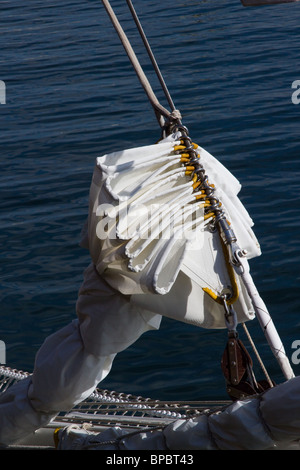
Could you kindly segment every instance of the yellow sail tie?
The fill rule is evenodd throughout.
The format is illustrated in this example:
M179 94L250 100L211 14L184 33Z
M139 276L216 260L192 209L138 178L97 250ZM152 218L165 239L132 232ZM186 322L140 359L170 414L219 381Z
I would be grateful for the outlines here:
M204 216L204 221L216 217L216 213L213 211L222 206L220 201L210 196L207 189L199 189L202 183L195 172L195 166L191 165L191 156L188 152L192 149L197 149L198 145L191 142L188 149L183 139L180 143L182 144L174 146L174 152L181 154L181 162L185 167L185 176L192 176L191 180L193 191L195 191L195 197L196 201L201 201L199 206L206 209ZM229 258L229 253L221 235L220 234L221 243L227 270L231 285L232 294L226 297L226 304L231 305L239 298L239 291L234 270ZM209 295L213 300L222 305L224 305L224 295L217 294L211 289L206 287L202 290ZM214 188L214 184L208 184L208 188ZM214 206L210 212L208 208ZM201 158L198 154L196 158Z

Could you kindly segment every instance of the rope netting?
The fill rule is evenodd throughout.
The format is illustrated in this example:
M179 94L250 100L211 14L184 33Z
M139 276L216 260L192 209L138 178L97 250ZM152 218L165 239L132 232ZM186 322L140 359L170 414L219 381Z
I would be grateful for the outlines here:
M71 411L65 412L60 412L55 419L55 423L59 422L65 425L76 423L77 424L88 423L95 428L106 426L133 427L153 427L168 424L176 419L194 417L203 413L210 413L231 403L230 401L163 401L130 394L97 388L88 398L77 405ZM30 373L2 366L0 368L0 395L15 383L28 377Z

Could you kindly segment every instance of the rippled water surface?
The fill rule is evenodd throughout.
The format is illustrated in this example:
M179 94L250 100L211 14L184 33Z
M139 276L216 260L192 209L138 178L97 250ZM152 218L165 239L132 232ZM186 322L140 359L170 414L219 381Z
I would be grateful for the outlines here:
M35 353L45 337L75 318L74 307L83 272L89 261L88 254L78 246L81 228L86 218L89 186L96 156L105 152L154 143L159 137L159 128L151 108L100 2L72 0L66 2L33 0L27 3L11 0L1 2L1 30L0 78L6 84L6 104L0 104L1 142L0 168L1 312L1 338L7 345L7 365L32 371ZM300 78L300 30L300 4L245 9L238 0L167 0L163 2L135 0L135 5L175 103L193 139L213 154L237 176L243 185L241 198L255 222L255 230L264 254L251 262L252 273L261 294L268 306L290 358L293 340L300 340L299 299L300 221L300 145L299 136L300 106L292 103L292 83ZM226 331L208 331L165 319L160 331L147 333L133 346L117 357L112 371L103 384L108 388L166 399L226 398L220 362L226 339ZM112 1L161 102L166 105L127 9L125 0ZM274 381L282 381L282 376L255 321L249 327ZM300 366L293 366L298 375Z

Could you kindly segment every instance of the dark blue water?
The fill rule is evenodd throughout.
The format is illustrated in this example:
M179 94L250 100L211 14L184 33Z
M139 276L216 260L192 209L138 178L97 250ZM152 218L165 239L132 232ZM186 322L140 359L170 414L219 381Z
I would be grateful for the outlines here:
M6 104L0 104L1 141L0 171L1 309L1 338L7 345L7 365L25 370L32 370L35 353L46 336L68 323L75 315L74 307L84 268L89 262L89 254L78 246L81 228L86 218L89 186L96 156L103 153L134 146L153 144L159 137L159 130L155 117L103 8L100 1L70 0L66 2L33 0L27 3L9 0L1 3L1 36L0 78L6 84ZM300 106L292 103L292 83L300 78L300 4L244 9L238 0L164 0L135 0L135 5L173 98L193 139L213 154L239 178L243 186L241 198L255 221L255 230L262 247L263 256L251 262L252 274L279 331L289 357L293 354L292 342L300 339L300 270L300 140L299 136ZM159 332L148 332L133 346L117 357L112 371L103 384L107 388L165 399L227 398L219 362L227 339L225 331L208 331L165 319ZM113 4L160 99L165 103L127 10L125 1L115 0ZM255 321L248 326L275 382L284 379ZM294 370L298 376L300 368L296 363Z

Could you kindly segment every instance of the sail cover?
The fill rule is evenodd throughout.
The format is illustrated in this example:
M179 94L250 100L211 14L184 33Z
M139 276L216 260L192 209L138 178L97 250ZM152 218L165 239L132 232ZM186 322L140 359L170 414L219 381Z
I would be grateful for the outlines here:
M219 233L211 229L210 220L204 218L203 205L194 198L193 183L181 161L181 156L173 150L180 145L180 133L175 133L156 144L107 154L97 158L91 185L88 227L88 247L97 270L111 286L126 295L130 295L141 308L178 320L209 328L224 328L224 308L203 292L204 287L218 293L230 288L230 278L222 250ZM220 201L243 249L247 250L247 257L251 258L260 255L260 248L252 229L253 222L237 195L241 188L240 183L220 162L199 146L197 152ZM239 322L254 318L251 301L238 279L239 295L235 308Z

